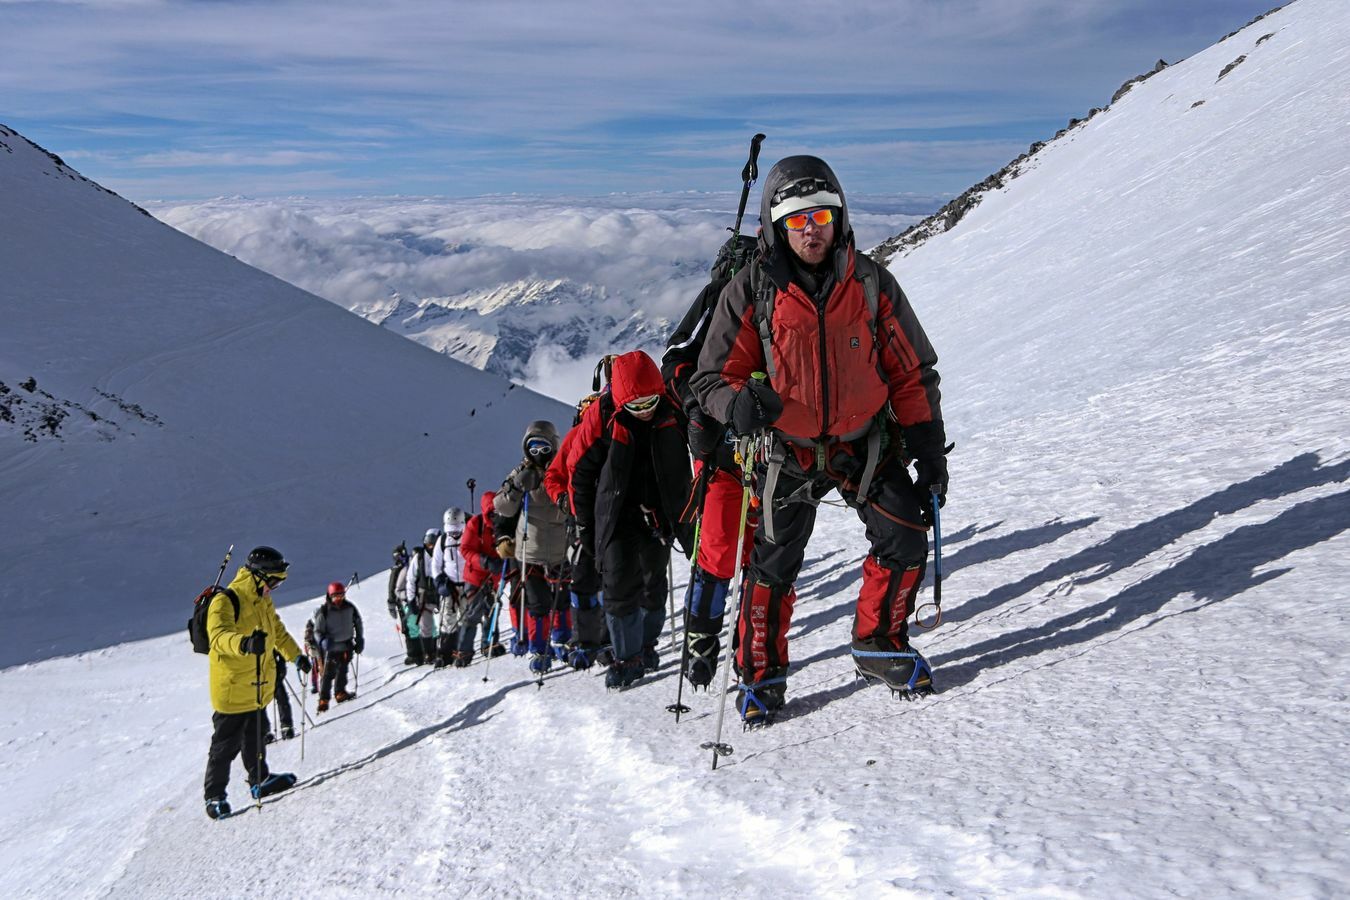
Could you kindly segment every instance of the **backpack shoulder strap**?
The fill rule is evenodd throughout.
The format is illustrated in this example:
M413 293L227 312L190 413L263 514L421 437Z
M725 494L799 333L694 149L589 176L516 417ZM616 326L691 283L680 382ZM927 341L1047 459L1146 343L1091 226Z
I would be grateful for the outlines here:
M611 392L607 391L602 394L597 402L600 404L600 416L602 424L602 430L605 435L609 434L614 417L617 412Z
M863 254L855 254L855 264L854 277L862 284L866 301L873 346L872 350L876 364L877 371L882 380L886 382L886 375L882 361L879 316L879 299L881 274L879 265L869 257Z
M236 622L240 614L240 601L238 595L229 587L220 588L219 592L225 594L231 600L234 611Z
M879 290L880 274L877 264L869 257L863 254L855 254L855 277L862 283L867 304L869 317L875 339L878 327L879 305Z
M761 341L765 365L765 371L772 383L777 374L772 351L772 321L776 296L776 287L759 264L753 264L749 278L751 295L752 317Z

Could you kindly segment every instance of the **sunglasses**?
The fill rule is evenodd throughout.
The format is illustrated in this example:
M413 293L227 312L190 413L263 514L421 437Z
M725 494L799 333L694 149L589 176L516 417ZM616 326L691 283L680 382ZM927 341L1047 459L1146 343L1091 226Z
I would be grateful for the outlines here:
M634 413L643 413L654 409L659 403L661 399L661 395L655 394L648 396L637 398L624 404L624 408L628 411Z
M814 224L818 227L824 227L833 221L833 211L828 208L821 208L816 210L789 215L783 219L784 226L791 231L799 231L804 230L809 222Z
M554 451L552 444L546 441L532 441L527 446L527 453L532 457L538 457L552 454Z

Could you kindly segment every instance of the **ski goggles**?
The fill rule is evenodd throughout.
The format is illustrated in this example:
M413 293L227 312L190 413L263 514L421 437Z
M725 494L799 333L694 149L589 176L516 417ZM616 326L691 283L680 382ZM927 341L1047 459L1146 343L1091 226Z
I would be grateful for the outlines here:
M550 455L554 452L553 444L546 439L532 439L526 443L526 452L532 457L540 457Z
M260 575L269 588L275 588L285 581L288 573L284 572L266 573Z
M624 409L632 413L640 414L653 410L659 403L661 399L661 394L654 394L630 400L624 404Z
M814 210L793 214L785 217L782 221L785 228L791 231L801 231L807 227L808 222L813 223L818 227L823 227L830 224L834 218L831 208L819 208Z

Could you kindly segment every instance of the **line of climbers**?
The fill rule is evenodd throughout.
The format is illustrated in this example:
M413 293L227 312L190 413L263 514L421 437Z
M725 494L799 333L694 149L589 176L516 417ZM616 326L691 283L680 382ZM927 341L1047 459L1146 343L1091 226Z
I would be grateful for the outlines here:
M907 696L932 691L932 668L909 643L907 624L927 564L927 530L947 495L947 463L935 352L893 276L856 251L843 192L831 168L814 156L792 156L777 162L765 180L757 239L736 234L721 248L708 283L670 339L661 368L641 350L604 358L609 383L597 379L564 439L550 421L531 422L522 441L523 457L471 518L452 506L414 549L395 548L388 593L389 610L406 642L406 663L466 667L476 655L502 655L500 608L505 607L514 635L508 647L541 678L558 662L580 670L603 664L607 688L624 689L658 667L671 549L677 543L694 565L686 595L682 676L696 688L708 688L716 672L728 600L740 596L732 636L740 712L747 725L765 721L785 703L790 660L787 636L796 600L795 585L820 502L833 490L860 516L869 544L850 637L856 672ZM265 753L266 712L290 658L306 674L313 655L321 710L355 695L347 689L347 665L365 644L360 615L336 581L306 629L306 655L281 625L269 595L286 577L288 564L277 550L259 546L229 585L203 591L189 627L195 650L210 654L214 729L205 780L207 811L214 819L231 813L224 793L232 760L242 753L255 799L289 788L295 776L268 772ZM745 174L747 196L758 136Z
M935 352L893 275L856 251L843 191L830 167L816 157L794 155L775 164L764 183L758 238L735 234L720 250L711 277L670 339L660 367L642 350L606 357L565 438L550 421L530 422L522 440L522 458L471 519L453 506L413 551L395 548L388 605L407 642L407 663L467 666L477 653L528 655L530 670L541 676L559 662L580 670L604 664L608 688L625 688L658 667L672 545L695 559L686 595L683 675L696 688L707 688L717 670L728 602L740 591L739 615L732 636L742 718L766 719L785 703L795 585L820 502L834 490L861 518L869 544L853 623L851 648L857 673L908 695L932 690L931 667L909 644L907 622L924 575L933 508L945 502L948 475ZM497 603L504 605L514 633L508 648L487 632ZM752 460L737 456L737 437L756 435Z

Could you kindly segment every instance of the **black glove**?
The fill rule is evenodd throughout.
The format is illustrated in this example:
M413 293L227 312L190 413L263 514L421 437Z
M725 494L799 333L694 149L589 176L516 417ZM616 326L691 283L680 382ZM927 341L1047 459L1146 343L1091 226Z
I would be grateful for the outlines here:
M561 512L566 516L572 515L572 511L570 498L565 492L558 497L556 505Z
M690 411L687 437L691 452L695 459L706 462L713 458L722 444L725 426L711 417L700 408L696 407Z
M737 434L746 435L755 433L773 424L783 413L783 403L781 397L766 382L756 379L749 379L738 393L731 407L731 427Z
M932 497L935 492L938 497L938 507L941 508L945 503L948 481L947 461L944 456L922 458L915 460L916 471L915 486L919 494L921 509L925 524L932 528L933 518Z
M523 491L527 493L532 492L539 486L542 480L542 471L532 465L528 465L517 475L517 482Z
M259 629L241 641L240 652L245 655L254 655L261 656L266 650L266 641L267 633Z
M361 654L364 649L364 641L360 639L357 639L354 644L354 652L357 654Z
M444 597L449 596L450 592L450 584L448 575L441 573L436 576L435 583L436 589L439 596Z
M312 665L308 655L301 654L295 661L296 668L302 673L307 674L311 671Z

